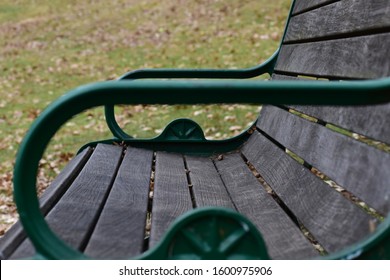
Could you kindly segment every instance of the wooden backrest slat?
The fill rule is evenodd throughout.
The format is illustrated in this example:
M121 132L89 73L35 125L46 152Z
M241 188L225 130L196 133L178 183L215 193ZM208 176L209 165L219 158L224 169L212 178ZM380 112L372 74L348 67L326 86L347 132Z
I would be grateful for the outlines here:
M306 76L328 78L333 80L356 79L374 79L390 76L390 28L390 6L388 0L374 0L370 1L362 0L327 1L309 1L299 0L295 2L294 11L289 21L286 32L274 70L276 74L290 76Z
M390 127L389 123L390 117L390 103L371 106L303 106L295 105L289 107L300 112L321 120L323 122L332 124L347 130L384 143L390 146Z
M258 128L267 134L288 149L292 151L313 166L329 177L338 184L343 187L375 209L385 215L390 211L390 189L388 185L390 178L390 174L387 169L390 165L390 154L369 146L356 140L333 131L319 124L311 122L277 107L269 106L264 106L257 124Z
M295 3L294 7L293 14L301 13L308 10L317 8L318 7L329 4L330 3L339 1L341 0L296 0Z
M290 73L319 77L326 77L338 79L371 79L390 76L390 49L383 46L390 46L390 33L379 34L342 39L316 42L286 45L282 46L280 52L275 68L275 72Z
M329 5L295 16L290 19L285 38L283 43L290 43L298 41L316 41L324 38L341 37L348 37L366 32L379 32L386 29L390 29L390 6L388 0L346 0L333 3Z
M376 221L361 209L338 193L323 181L288 155L285 151L281 149L261 134L255 131L242 150L243 153L264 179L298 219L328 253L332 253L356 242L365 236L370 233L370 221Z

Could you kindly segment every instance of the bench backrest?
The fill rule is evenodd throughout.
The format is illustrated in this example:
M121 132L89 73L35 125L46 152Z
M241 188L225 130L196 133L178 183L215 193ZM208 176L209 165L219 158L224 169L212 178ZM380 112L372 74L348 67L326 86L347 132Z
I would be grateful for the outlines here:
M340 0L336 1L322 0L296 0L274 72L275 75L289 76L296 77L300 75L338 80L353 79L370 79L390 76L390 5L388 0Z
M303 168L308 172L314 173L332 185L353 204L362 206L375 217L386 217L390 210L390 103L373 106L345 107L333 106L264 106L257 123L258 131L283 150L291 151L304 161ZM296 0L275 67L272 79L278 80L325 79L333 80L370 79L390 77L390 2L386 0ZM302 190L312 196L317 192L310 181L305 182L299 173L300 178L289 178L296 183L300 183L300 187L296 188L290 184L285 192L291 197L302 196L298 191ZM346 210L341 207L326 219L339 219L341 231L346 218L339 214ZM322 213L315 213L313 209L302 215L303 220L305 216L317 217L319 223L327 223ZM280 164L271 166L282 178L289 167ZM294 208L293 202L287 201L288 207ZM318 190L318 196L323 196ZM267 173L266 166L263 173Z

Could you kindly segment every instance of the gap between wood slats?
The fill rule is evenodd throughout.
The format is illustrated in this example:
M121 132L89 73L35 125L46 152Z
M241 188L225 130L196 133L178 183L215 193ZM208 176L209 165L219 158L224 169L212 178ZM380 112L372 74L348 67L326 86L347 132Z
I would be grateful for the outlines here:
M142 253L145 236L145 222L147 218L148 199L150 187L150 181L152 166L153 152L148 150L127 147L126 152L113 185L93 233L84 252L87 255L93 258L113 259L119 259L133 257Z
M152 218L153 203L154 193L154 187L156 172L156 152L153 152L152 165L150 179L149 198L148 202L146 219L145 224L145 234L143 246L142 251L143 252L147 251L149 248L149 243L151 230L152 222L151 224Z
M294 6L294 10L292 14L292 16L294 16L313 10L320 8L324 6L329 5L335 2L339 2L341 0L298 0L294 1L296 2Z
M230 193L226 183L224 180L222 175L218 169L216 162L217 161L223 160L223 156L222 154L216 157L216 158L212 160L214 166L220 178L222 183L223 183L224 188L229 197L230 201L231 201L234 208L238 213L238 211L237 204L236 206L235 202L232 197L231 193Z
M347 0L334 3L321 8L291 18L284 39L284 44L300 43L359 36L364 35L368 35L387 32L390 28L390 11L388 8L389 3L388 0L377 0L373 1L361 0Z
M371 221L375 220L362 210L352 203L345 199L313 174L301 166L289 156L285 153L285 149L280 149L256 131L243 148L242 152L264 179L273 189L278 196L302 223L314 236L329 253L335 252L355 243L370 234L370 225Z
M390 205L390 190L388 187L389 174L387 170L390 163L390 155L381 151L371 147L321 126L303 119L277 107L269 106L265 106L257 123L257 127L286 147L303 158L313 166L320 170L340 185L344 187L372 207L381 213L388 213Z
M166 232L169 227L179 216L192 209L193 207L189 191L182 154L180 154L161 152L157 152L156 159L156 172L154 188L153 207L151 233L149 243L149 247L155 246L157 243Z
M87 148L77 155L71 160L43 193L40 199L39 198L41 212L45 216L61 198L62 196L77 177L85 164L89 159L93 152L93 148ZM0 259L8 259L26 238L27 236L19 220L17 223L10 228L0 240Z
M295 160L302 165L336 191L341 194L347 199L361 208L367 213L373 217L373 218L377 219L382 222L386 218L376 210L368 206L365 202L361 200L357 197L332 180L319 170L313 167L309 164L303 159L294 153L286 149L286 153ZM375 229L376 225L372 224L370 226L372 233Z
M337 183L322 172L317 168L313 167L313 166L298 155L291 151L285 147L280 143L274 139L265 132L258 128L257 127L257 131L285 152L289 156L302 165L324 182L335 191L341 194L346 199L360 208L368 214L374 218L380 220L378 221L383 221L385 217L383 213L372 207L363 200ZM370 224L370 228L375 229L376 225L374 224Z
M266 191L248 168L239 153L224 154L222 158L215 162L220 173L239 212L251 220L257 227L267 245L267 250L271 258L276 259L306 259L319 256L318 252L307 239L303 236L301 232L293 222L273 199L266 192Z
M306 238L321 255L325 255L328 254L324 248L313 235L295 215L277 194L267 182L261 175L252 163L247 159L243 153L239 153L249 169L256 178L260 184L265 190L287 215L294 223Z
M368 29L349 32L342 33L338 34L324 35L320 37L316 37L304 39L299 39L283 42L283 45L294 45L310 43L314 43L330 41L360 37L375 35L386 34L390 32L390 27L386 26L388 27L381 27Z
M303 80L305 81L310 80L308 81L316 80L319 78L317 77L311 77L305 76L303 77L299 75L296 75L288 73L278 73L277 71L272 74L271 79L274 80L278 81L279 80Z
M189 191L192 203L193 209L197 208L197 204L194 193L192 181L191 180L190 171L188 167L187 161L185 156L183 154L183 161L185 169L186 176L187 180L188 186Z
M282 45L275 67L275 72L282 73L293 73L296 75L301 75L323 77L334 77L339 80L352 79L371 79L382 78L390 76L390 68L389 49L382 46L390 45L390 33L381 33L367 36L354 37L336 40L330 40L318 42L313 42L301 44L286 44Z
M71 185L67 189L60 200L52 208L45 218L51 229L65 242L74 248L80 248L86 233L91 225L102 200L112 178L110 175L114 173L115 168L118 163L123 150L122 148L104 144L98 144L90 158ZM30 240L26 239L17 249L10 258L25 258L33 255L35 250Z
M91 224L92 225L87 232L80 245L79 250L83 252L86 248L96 226L101 215L108 198L118 174L118 172L123 161L125 153L126 153L126 147L124 147L123 149L122 147L122 152L118 162L115 168L115 170L110 183L109 184L108 188L103 197L102 202L97 210L96 214Z
M225 207L233 209L236 209L232 201L232 199L220 174L216 168L214 161L208 157L191 156L187 155L185 157L187 165L187 173L190 178L190 183L192 186L192 193L197 207L215 206L220 207Z
M340 125L329 122L324 119L321 119L315 116L309 115L299 110L299 109L303 107L295 106L291 108L280 106L280 108L285 110L299 117L304 119L321 125L335 132L367 145L375 148L386 153L390 153L390 145L378 139L371 138L370 136L362 134L356 131L352 131L348 128L342 127ZM350 107L346 109L352 109L349 113L351 113L354 108ZM371 124L367 129L375 125ZM367 108L373 110L376 108L372 107L373 108ZM371 113L367 109L367 114ZM365 121L368 121L368 118L366 117ZM309 108L307 106L303 108ZM318 108L319 111L322 108ZM384 126L387 124L383 124Z
M310 76L310 75L297 72L291 72L278 70L274 70L271 81L272 80L294 80L315 81L336 81L334 82L343 81L354 81L365 80L367 79L362 79L343 77L342 78L337 76L327 75L322 75Z

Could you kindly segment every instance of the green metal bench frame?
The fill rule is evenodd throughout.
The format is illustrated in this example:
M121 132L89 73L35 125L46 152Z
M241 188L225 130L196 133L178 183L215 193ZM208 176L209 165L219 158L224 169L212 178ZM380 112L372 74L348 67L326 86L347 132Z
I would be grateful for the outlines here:
M390 78L366 81L325 82L317 81L237 81L272 72L278 54L278 50L271 58L259 66L241 70L180 70L176 69L140 70L126 74L117 81L101 82L80 87L64 95L48 107L33 124L20 146L16 161L14 175L14 196L24 229L38 252L37 258L54 259L84 259L89 258L68 246L51 231L40 211L35 187L39 162L50 140L61 126L72 117L85 110L99 106L105 106L107 123L115 138L91 143L103 143L124 142L135 147L159 149L175 152L203 155L226 152L240 146L250 135L246 132L229 140L213 141L206 140L200 127L193 122L185 119L172 122L161 135L153 139L134 139L119 128L114 116L114 105L121 104L135 105L141 104L279 104L334 105L361 105L390 103ZM220 220L233 220L237 222L237 238L248 233L260 254L250 253L250 244L243 244L248 250L247 258L268 258L262 238L249 220L232 211L215 207L191 211L176 221L158 246L140 256L139 259L163 259L167 257L166 253L168 246L179 238L183 228L193 221L199 224L199 228L207 228L210 217ZM362 241L340 252L323 257L323 259L364 258L364 259L390 257L390 237L390 217L387 217L374 233ZM216 81L189 80L183 81L134 81L147 78L197 78L220 79ZM209 258L222 258L215 249L202 257ZM237 79L225 81L221 79Z

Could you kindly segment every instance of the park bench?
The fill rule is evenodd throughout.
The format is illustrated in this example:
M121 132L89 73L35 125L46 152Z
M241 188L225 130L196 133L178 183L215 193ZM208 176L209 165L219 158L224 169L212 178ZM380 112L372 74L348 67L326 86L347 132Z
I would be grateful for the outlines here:
M236 259L269 258L273 259L360 258L388 259L390 255L390 160L390 5L388 0L296 0L292 7L280 48L268 61L253 68L238 70L140 70L126 74L118 81L110 81L80 87L62 97L46 109L31 128L20 147L15 168L15 198L21 221L12 227L0 241L1 257L8 259L33 257L71 259L86 258L193 259ZM149 140L135 139L120 129L113 116L115 104L211 104L255 103L264 105L257 120L249 130L234 138L220 141L206 140L199 125L188 119L174 120L157 138ZM86 144L52 183L40 199L40 209L36 195L35 183L39 161L48 142L57 129L75 114L95 106L105 106L107 123L116 138ZM271 74L271 81L241 80L256 77L265 73ZM185 80L157 80L161 78L189 78Z

